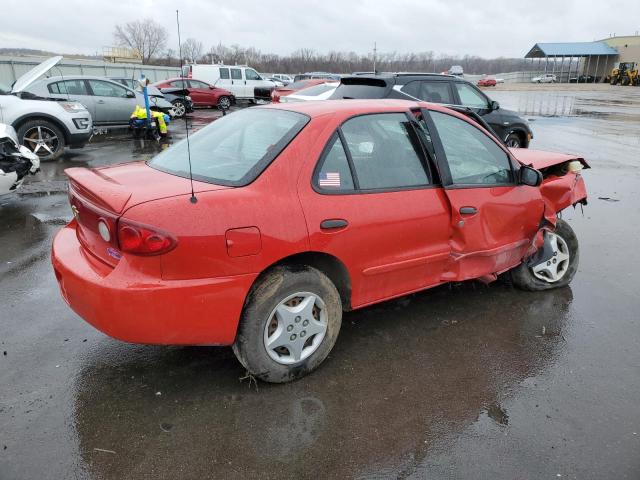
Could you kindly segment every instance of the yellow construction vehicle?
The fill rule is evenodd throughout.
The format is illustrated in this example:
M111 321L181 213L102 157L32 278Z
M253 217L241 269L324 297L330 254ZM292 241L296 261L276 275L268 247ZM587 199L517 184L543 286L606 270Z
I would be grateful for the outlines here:
M620 84L621 85L639 85L640 80L637 65L635 62L620 62L617 67L614 68L606 80L612 85Z

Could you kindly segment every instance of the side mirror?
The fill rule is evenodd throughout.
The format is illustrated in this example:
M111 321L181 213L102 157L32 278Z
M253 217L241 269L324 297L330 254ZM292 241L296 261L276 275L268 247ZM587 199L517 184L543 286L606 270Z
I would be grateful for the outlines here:
M213 90L214 88L215 90L215 86L211 85L210 84L209 89Z
M522 166L519 171L519 183L525 185L534 187L539 186L542 182L543 178L542 173L535 169L531 167L527 166Z
M129 98L136 98L136 94L132 91L127 91L127 93L126 97Z
M490 103L490 108L493 112L493 110L498 110L500 107L499 103L497 101L493 100Z

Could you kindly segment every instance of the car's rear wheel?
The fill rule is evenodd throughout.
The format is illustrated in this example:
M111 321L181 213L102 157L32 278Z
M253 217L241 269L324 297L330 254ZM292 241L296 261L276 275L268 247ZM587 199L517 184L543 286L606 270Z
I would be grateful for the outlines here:
M551 257L538 262L527 260L511 271L511 280L516 287L526 290L536 291L562 287L568 285L573 278L577 270L579 262L579 249L577 237L568 223L558 218L555 232L545 232L551 251Z
M185 102L181 99L177 99L172 102L174 113L177 118L181 118L185 116L187 111L187 107Z
M229 97L227 96L221 96L222 97L219 97L218 103L217 105L218 109L225 110L229 109L231 105L231 101Z
M266 274L252 290L245 304L236 340L232 348L241 364L254 376L268 382L283 383L302 377L317 368L326 358L335 343L341 326L342 306L339 294L334 284L320 271L312 267L300 266L296 267L278 267Z
M524 145L523 144L522 140L519 134L515 133L511 133L506 137L505 142L506 146L512 148L520 148Z
M65 145L65 139L64 134L58 126L48 120L40 119L36 119L25 122L19 127L17 132L20 143L28 148L33 152L38 155L41 161L48 161L55 160L61 156L64 151Z

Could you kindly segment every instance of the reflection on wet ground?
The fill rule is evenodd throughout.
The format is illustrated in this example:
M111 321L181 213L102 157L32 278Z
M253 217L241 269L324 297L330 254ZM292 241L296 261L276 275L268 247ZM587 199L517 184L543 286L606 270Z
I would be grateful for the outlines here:
M494 90L485 92L495 100L498 100L503 107L518 111L524 115L550 117L570 117L574 116L585 117L602 118L626 122L637 122L640 117L640 89L600 85L594 91L584 90L571 91L555 89L550 85L547 91L540 88L535 90L518 92Z
M569 209L564 214L580 238L580 269L570 288L538 293L520 292L504 284L481 285L472 282L439 288L347 314L336 347L325 364L314 374L291 384L277 386L251 382L228 348L138 346L121 343L101 335L73 314L59 296L48 258L49 240L67 213L65 193L15 195L1 200L0 300L3 310L0 327L0 479L47 478L57 479L186 478L377 478L636 478L640 468L640 331L638 327L640 253L631 246L640 220L640 188L638 125L609 116L606 121L593 116L551 117L532 114L536 148L572 151L586 157L594 167L585 173L591 201L584 211ZM154 153L128 139L113 139L76 152L43 169L43 178L59 182L63 168L74 165L102 165ZM504 108L517 108L526 92L495 92ZM615 198L618 202L597 200L601 197Z

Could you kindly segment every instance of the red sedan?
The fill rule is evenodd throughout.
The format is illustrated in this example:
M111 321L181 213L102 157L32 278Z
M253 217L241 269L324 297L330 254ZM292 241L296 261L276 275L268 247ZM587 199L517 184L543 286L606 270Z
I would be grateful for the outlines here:
M173 78L163 81L154 83L153 86L159 88L180 88L188 90L194 106L215 107L222 109L228 109L231 105L235 104L235 97L231 92L225 89L219 88L200 80L187 78Z
M496 87L497 83L496 79L488 77L484 78L482 78L478 80L477 85L479 86L492 87L490 86Z
M51 259L63 298L80 316L107 335L129 342L157 344L232 345L240 362L255 376L270 382L286 382L311 372L329 355L340 330L342 313L449 282L476 279L489 283L505 272L516 286L528 290L543 290L568 285L578 268L578 242L572 228L556 214L569 206L586 202L587 194L580 170L589 166L576 156L523 149L510 150L474 121L441 105L395 100L340 100L271 105L241 110L216 121L150 160L108 167L68 169L70 202L75 218L54 237ZM193 180L193 196L190 180L189 158Z
M280 97L286 96L296 92L302 89L321 84L331 82L335 82L335 79L308 79L306 80L302 80L291 83L283 87L279 87L272 91L271 96L272 102L276 103L280 102Z

